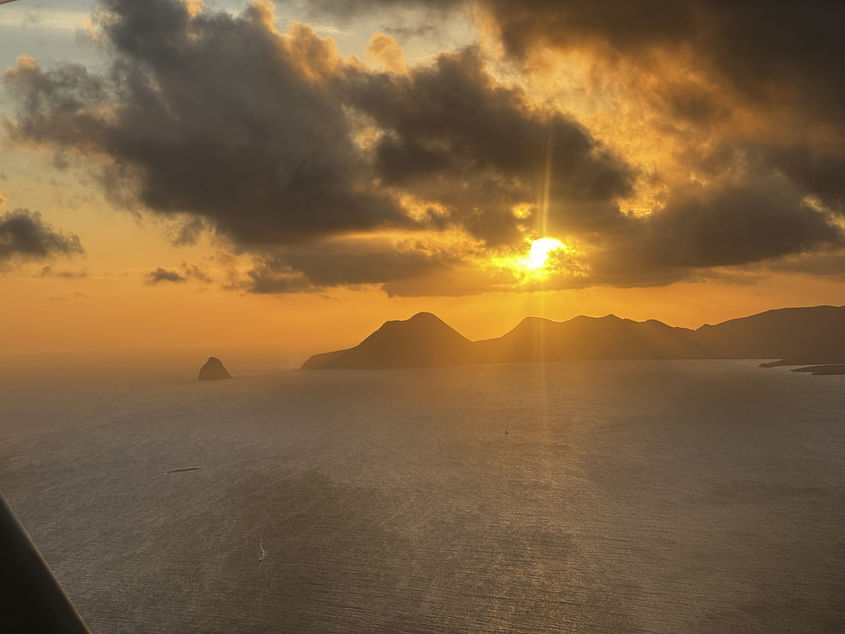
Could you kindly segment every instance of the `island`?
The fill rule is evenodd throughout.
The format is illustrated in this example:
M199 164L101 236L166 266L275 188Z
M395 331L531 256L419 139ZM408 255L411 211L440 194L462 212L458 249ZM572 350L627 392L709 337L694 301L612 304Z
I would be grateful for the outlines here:
M200 380L220 380L233 378L224 366L220 359L212 356L206 362L199 371L198 378Z
M636 321L611 315L600 317L579 316L563 322L529 316L502 337L472 342L432 313L421 312L406 320L388 321L354 347L311 356L303 365L303 369L361 369L435 367L490 363L597 360L696 359L765 359L763 366L797 365L812 366L800 370L817 374L838 374L845 365L845 307L818 306L778 309L695 329L674 327L656 320Z

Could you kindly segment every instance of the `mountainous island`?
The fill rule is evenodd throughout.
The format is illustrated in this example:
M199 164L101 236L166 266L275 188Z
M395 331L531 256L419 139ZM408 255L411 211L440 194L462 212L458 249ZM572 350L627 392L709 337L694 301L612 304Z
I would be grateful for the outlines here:
M499 338L476 341L469 340L433 314L422 312L406 320L386 322L354 348L314 355L303 364L304 369L367 369L452 366L472 364L540 361L741 358L778 360L762 364L767 367L782 365L816 366L799 370L817 374L845 374L845 305L778 309L695 329L673 327L655 320L639 322L610 315L598 318L582 316L560 322L534 317L526 317L513 329Z
M198 378L200 380L223 380L233 378L219 358L211 356L206 362L199 371Z

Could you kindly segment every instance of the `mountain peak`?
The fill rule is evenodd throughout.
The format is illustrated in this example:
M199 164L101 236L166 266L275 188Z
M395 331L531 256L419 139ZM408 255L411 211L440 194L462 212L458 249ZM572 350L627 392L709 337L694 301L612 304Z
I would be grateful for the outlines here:
M370 335L365 341L377 335L383 335L388 332L393 333L398 331L409 332L432 332L437 330L450 331L459 334L435 314L428 312L420 312L407 319L403 320L391 320L384 322L380 328Z
M440 325L449 326L445 322L433 313L424 311L415 314L406 320L395 320L386 322L386 323L397 324L420 325Z
M470 361L472 343L434 314L429 312L420 312L405 320L389 320L354 348L313 356L305 363L304 368L383 368L426 367L462 364Z

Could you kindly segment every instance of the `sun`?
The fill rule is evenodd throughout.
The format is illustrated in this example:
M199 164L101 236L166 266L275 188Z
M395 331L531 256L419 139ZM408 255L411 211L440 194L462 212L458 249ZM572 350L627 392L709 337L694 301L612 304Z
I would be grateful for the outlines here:
M543 237L533 241L530 248L529 253L526 257L520 259L521 266L533 271L537 271L545 267L548 257L550 253L557 250L566 249L566 245L556 239L547 237Z

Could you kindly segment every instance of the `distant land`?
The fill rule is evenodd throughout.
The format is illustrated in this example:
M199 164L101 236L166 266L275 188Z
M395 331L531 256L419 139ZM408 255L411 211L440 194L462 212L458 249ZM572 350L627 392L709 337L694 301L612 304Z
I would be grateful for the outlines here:
M807 367L802 367L791 370L794 372L807 372L816 375L845 375L845 364L831 364L827 365L814 365Z
M199 371L198 378L200 380L218 380L231 379L232 377L219 358L211 356L206 362Z
M492 363L583 360L705 359L716 358L778 359L761 365L768 367L786 365L825 366L805 371L829 374L845 373L845 307L818 306L773 310L696 329L677 328L655 320L639 322L610 315L600 318L581 316L562 322L528 316L513 329L499 338L476 341L469 340L432 313L421 312L406 320L388 321L354 348L314 355L305 362L304 369L365 369L431 367Z

